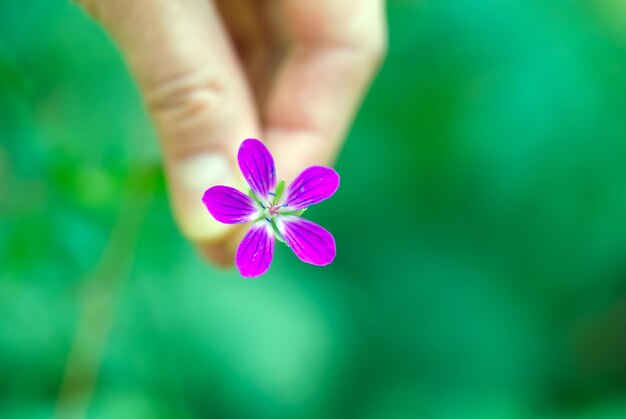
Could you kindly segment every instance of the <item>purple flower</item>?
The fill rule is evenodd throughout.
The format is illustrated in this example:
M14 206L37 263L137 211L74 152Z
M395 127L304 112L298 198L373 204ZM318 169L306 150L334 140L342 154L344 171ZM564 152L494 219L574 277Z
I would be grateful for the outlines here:
M339 187L339 176L333 169L320 166L313 166L306 169L285 189L285 181L277 182L273 157L263 143L255 139L247 139L241 144L238 154L239 166L250 188L248 196L235 188L224 186L213 186L203 194L203 201L211 215L220 222L228 224L251 223L251 227L239 245L236 254L236 264L243 277L256 277L265 273L270 266L273 256L275 239L286 243L301 260L307 263L320 266L329 264L334 260L336 253L335 241L331 233L317 224L300 217L309 206L320 202L332 196Z

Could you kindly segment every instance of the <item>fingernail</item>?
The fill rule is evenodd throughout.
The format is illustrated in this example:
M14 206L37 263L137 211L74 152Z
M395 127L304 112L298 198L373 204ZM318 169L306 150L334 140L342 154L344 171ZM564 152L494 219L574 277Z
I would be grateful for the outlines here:
M213 219L202 202L202 197L205 191L214 185L222 185L235 186L236 182L232 167L224 155L217 153L210 153L206 152L189 157L179 162L176 168L176 181L174 187L180 189L173 191L178 220L185 236L194 241L209 242L219 239L230 229L229 225L222 224Z

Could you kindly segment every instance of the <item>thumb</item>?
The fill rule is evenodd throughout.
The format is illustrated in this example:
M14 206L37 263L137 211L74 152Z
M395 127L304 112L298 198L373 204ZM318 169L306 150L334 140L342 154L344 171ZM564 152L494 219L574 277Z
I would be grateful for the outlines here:
M214 243L225 239L232 233L231 228L214 220L200 201L204 191L215 184L239 186L243 181L236 169L236 152L242 139L256 135L259 130L255 108L242 71L222 25L217 11L211 2L204 0L190 0L183 2L163 0L83 0L91 14L101 21L117 42L137 81L160 136L170 197L177 222L186 237L199 244Z

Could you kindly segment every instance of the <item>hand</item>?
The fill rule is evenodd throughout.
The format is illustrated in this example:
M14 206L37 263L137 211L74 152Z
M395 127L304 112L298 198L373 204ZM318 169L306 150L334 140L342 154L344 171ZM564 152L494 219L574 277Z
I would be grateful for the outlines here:
M376 71L386 48L386 29L383 0L80 0L88 12L108 30L119 46L136 79L161 139L167 177L174 214L184 235L193 242L213 261L220 264L232 263L240 232L213 220L200 200L204 191L215 184L241 186L243 181L237 168L236 153L241 141L251 137L261 138L268 146L275 157L279 177L289 181L303 169L314 164L328 164L334 159L361 99Z

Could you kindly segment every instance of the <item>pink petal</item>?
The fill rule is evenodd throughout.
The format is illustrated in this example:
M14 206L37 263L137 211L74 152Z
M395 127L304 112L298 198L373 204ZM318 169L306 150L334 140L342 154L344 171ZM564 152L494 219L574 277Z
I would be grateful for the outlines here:
M241 144L238 154L238 161L240 169L246 180L257 197L261 199L268 199L270 192L274 192L276 185L276 177L274 161L269 151L263 143L256 139L247 139Z
M208 210L216 220L226 224L235 224L248 222L253 220L257 216L258 211L253 200L248 196L234 188L226 186L214 186L205 192L202 199Z
M289 207L296 209L302 209L325 200L332 196L339 187L340 179L336 171L330 168L319 166L313 166L303 171L289 186L286 192L285 204Z
M329 264L333 261L336 255L336 245L332 234L322 227L308 220L295 216L283 216L279 218L277 225L287 244L302 261L311 264L321 266Z
M272 227L270 223L264 219L253 224L241 242L236 253L236 264L240 272L243 277L257 277L265 273L268 269L272 261L274 249L274 236Z

